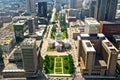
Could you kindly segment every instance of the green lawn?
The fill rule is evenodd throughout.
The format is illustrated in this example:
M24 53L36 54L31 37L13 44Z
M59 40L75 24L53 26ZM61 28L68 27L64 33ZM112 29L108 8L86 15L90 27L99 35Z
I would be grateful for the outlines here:
M62 68L57 68L56 67L55 72L62 72Z
M56 57L56 62L58 62L56 63L61 62L61 57Z
M71 55L68 55L68 56L60 56L60 57L56 57L56 56L45 56L45 60L44 60L44 69L46 74L54 74L55 71L55 74L71 74L74 73L74 63L73 63L73 60ZM54 70L56 70L54 71ZM56 61L55 60L56 60ZM63 69L63 70L62 70ZM63 72L63 73L62 73Z

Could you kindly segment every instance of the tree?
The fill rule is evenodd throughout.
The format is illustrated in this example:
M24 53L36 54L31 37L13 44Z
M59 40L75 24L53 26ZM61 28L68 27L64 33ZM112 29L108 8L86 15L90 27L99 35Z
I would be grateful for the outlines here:
M56 27L57 26L53 25L52 30L52 32L56 32Z
M61 30L63 32L67 31L67 29L64 25L63 27L62 25Z
M56 35L55 32L52 32L51 34L51 38L55 39Z
M70 54L68 55L69 59L69 73L72 73L70 74L74 73L74 62L71 55Z

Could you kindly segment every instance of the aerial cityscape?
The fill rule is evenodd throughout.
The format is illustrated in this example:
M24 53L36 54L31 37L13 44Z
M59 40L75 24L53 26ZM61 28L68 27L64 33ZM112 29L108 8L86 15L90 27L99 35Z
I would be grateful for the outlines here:
M120 80L120 0L0 0L0 80Z

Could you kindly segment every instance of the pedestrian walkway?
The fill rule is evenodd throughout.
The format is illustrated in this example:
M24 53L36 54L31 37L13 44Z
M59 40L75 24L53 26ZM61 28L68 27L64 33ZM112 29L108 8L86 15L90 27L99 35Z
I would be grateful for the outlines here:
M54 74L63 74L64 73L63 70L63 61L62 57L56 57L54 60Z

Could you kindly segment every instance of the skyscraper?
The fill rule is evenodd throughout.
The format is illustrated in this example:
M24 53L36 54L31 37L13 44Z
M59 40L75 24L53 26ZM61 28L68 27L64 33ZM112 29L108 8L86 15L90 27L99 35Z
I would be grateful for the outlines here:
M76 6L77 0L69 0L69 8L74 8L72 9L76 8Z
M107 3L107 10L106 14L107 12L106 16L106 20L109 21L113 21L115 19L117 6L118 0L108 0Z
M103 20L102 21L104 20L109 21L114 21L116 13L117 5L117 1L119 0L97 0L96 3L96 5L94 17L99 20Z
M32 14L30 13L35 13L36 9L35 8L35 0L26 0L27 12L27 13Z
M27 74L28 73L35 73L37 68L37 54L36 41L34 38L26 38L22 43L21 45L22 53L23 67Z
M56 0L56 4L55 7L57 11L60 11L61 9L61 0Z
M30 18L28 21L29 34L33 34L35 31L35 23L34 18Z
M47 17L47 2L38 2L38 16L41 17Z
M17 42L22 41L24 38L24 31L27 29L27 25L26 22L27 24L26 20L19 20L18 22L14 23L13 27L14 25L14 30L16 41Z
M95 9L96 1L94 0L92 1L91 2L89 12L89 16L91 17L95 17L94 16Z

